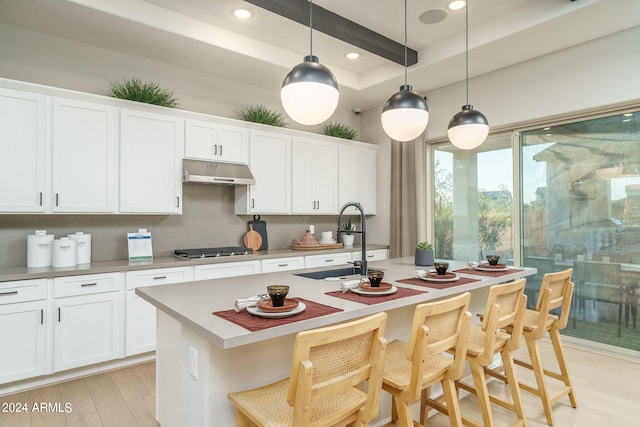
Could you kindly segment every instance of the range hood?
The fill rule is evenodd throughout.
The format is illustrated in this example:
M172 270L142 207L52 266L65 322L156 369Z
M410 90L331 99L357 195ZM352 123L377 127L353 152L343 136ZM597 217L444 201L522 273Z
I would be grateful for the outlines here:
M255 184L255 180L249 168L246 164L195 160L185 160L183 162L183 183L190 183L216 184L227 185L251 185Z

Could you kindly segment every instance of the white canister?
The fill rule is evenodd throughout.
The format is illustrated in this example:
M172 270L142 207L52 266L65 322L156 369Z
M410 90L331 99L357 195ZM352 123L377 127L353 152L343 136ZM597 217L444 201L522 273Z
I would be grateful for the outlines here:
M52 245L52 267L66 267L75 266L77 257L76 250L76 241L72 240L67 237L60 237L62 238L53 240Z
M76 253L77 257L76 262L78 264L85 264L91 262L91 234L85 234L82 232L77 232L74 234L70 234L66 237L76 242Z
M34 235L27 235L27 268L50 267L52 262L52 248L51 244L54 239L54 235L50 235L46 234L46 230L36 230Z

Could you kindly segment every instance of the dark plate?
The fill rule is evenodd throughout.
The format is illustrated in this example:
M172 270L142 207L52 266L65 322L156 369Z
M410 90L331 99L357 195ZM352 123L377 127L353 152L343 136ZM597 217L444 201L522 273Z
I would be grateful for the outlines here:
M260 310L267 312L283 312L290 311L294 309L298 306L299 302L296 300L287 298L284 302L283 306L277 307L273 307L273 304L271 300L263 300L259 301L256 305Z

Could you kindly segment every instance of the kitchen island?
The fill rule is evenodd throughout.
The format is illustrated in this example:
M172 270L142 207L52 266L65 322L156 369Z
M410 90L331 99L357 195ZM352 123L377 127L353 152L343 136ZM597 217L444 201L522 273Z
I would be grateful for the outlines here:
M384 311L389 314L385 337L390 341L397 338L407 339L415 304L469 291L472 293L471 312L483 312L489 286L533 274L537 271L531 268L512 269L499 277L476 274L458 274L462 278L475 280L470 283L438 289L397 282L412 277L415 268L413 256L370 263L370 267L385 271L384 281L403 289L411 289L419 292L396 299L385 298L378 303L362 303L327 294L340 290L340 282L310 279L296 275L302 271L282 272L152 287L136 288L136 294L157 307L157 418L163 427L187 425L202 426L211 425L230 426L235 424L235 413L226 396L228 392L261 386L288 376L295 335L301 331L325 326ZM290 286L289 297L301 299L337 309L334 313L299 321L293 315L290 322L277 326L251 331L214 313L232 310L234 300L264 293L268 284L286 284ZM384 392L380 417L374 425L383 425L389 415L390 401ZM451 270L464 268L467 264L460 262L450 262Z

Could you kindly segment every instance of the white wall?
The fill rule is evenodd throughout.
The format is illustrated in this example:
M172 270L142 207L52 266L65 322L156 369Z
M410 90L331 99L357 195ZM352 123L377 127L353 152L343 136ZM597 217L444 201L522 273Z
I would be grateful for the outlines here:
M477 109L486 115L492 128L513 127L518 124L531 122L546 118L556 118L611 106L640 104L640 85L638 79L640 72L640 27L635 27L588 43L566 49L471 79L469 89L469 101ZM427 139L445 137L450 118L458 112L465 103L465 86L462 82L426 93L431 115L426 134Z

